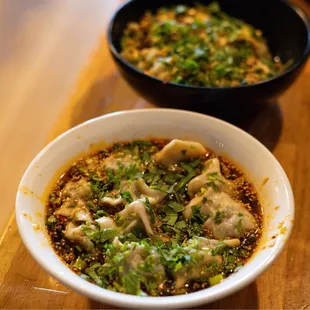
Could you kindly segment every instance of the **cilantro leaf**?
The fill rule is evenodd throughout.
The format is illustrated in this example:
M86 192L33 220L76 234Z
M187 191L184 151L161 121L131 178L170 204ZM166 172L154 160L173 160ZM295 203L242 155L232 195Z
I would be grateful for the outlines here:
M136 140L132 142L133 145L144 146L151 146L154 144L150 141L142 140Z
M168 209L166 212L166 216L163 220L167 222L167 225L173 226L176 222L178 218L178 214L174 210Z
M216 224L221 224L225 216L225 213L220 211L217 211L215 215L214 222Z
M198 223L199 224L203 224L205 220L205 216L200 212L201 206L192 206L192 216L191 220L193 223L193 221Z
M119 232L118 229L114 228L107 228L103 230L99 229L93 229L86 225L82 225L82 229L83 231L90 240L94 242L98 245L102 244L111 239L117 236Z
M137 295L139 294L141 289L140 287L141 281L139 275L135 272L131 270L129 272L122 277L122 281L125 287L126 293L130 294Z
M183 162L181 162L180 165L183 169L189 173L193 173L194 171L190 164Z
M210 181L206 183L208 185L206 186L212 187L214 191L218 192L219 191L219 187L218 186L215 182L216 181Z
M186 227L187 226L185 221L180 221L175 224L175 228L180 229L182 229Z
M211 252L213 256L219 255L223 255L224 251L228 248L227 244L221 241L219 242L215 245L215 247Z
M133 202L133 199L130 193L131 192L126 191L128 192L122 192L120 193L121 197L129 203Z
M151 218L151 223L154 224L155 222L155 214L153 209L150 204L148 197L145 198L145 203L146 209L149 214Z
M186 208L183 205L174 201L170 201L172 202L168 202L168 206L176 212L181 212Z
M141 172L136 166L135 164L132 164L125 168L125 170L124 175L127 180L133 180L139 178L143 176Z
M191 173L189 174L178 182L174 188L175 191L177 192L185 187L190 180L197 175L195 173Z

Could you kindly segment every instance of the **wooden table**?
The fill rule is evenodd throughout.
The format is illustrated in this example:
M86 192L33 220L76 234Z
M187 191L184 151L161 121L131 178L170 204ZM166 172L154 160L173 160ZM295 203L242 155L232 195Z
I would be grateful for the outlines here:
M310 192L309 188L310 172L310 103L310 62L308 62L304 72L292 87L280 99L278 103L267 107L246 124L238 124L263 142L274 154L283 166L288 175L293 187L296 205L296 217L293 232L287 246L275 264L252 284L239 292L218 302L207 305L203 308L224 308L245 309L252 308L275 309L305 309L310 306ZM81 308L104 309L112 307L100 304L76 293L65 287L47 274L34 262L25 249L18 234L15 222L11 220L0 242L0 308L11 309ZM90 118L110 112L124 109L145 108L153 107L135 94L126 84L118 74L108 53L105 37L103 35L100 45L90 58L89 62L80 75L75 92L66 105L62 108L62 112L48 138L49 141L65 130ZM117 3L113 0L103 0L110 15ZM310 7L306 2L298 1L305 10L310 14ZM14 149L14 142L9 142L8 147ZM5 204L14 205L13 198ZM96 11L97 5L94 0L93 10ZM7 184L8 188L13 189L12 184ZM35 135L34 130L28 134ZM104 29L99 30L104 33Z

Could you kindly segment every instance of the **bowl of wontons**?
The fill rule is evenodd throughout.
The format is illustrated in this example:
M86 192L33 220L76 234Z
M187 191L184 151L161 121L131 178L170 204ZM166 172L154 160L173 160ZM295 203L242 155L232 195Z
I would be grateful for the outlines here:
M16 199L16 218L20 234L26 247L38 264L50 275L70 288L100 302L122 307L163 308L193 307L218 300L239 290L252 282L273 263L280 254L290 234L294 217L294 200L289 180L276 158L257 140L237 127L212 117L187 111L163 109L151 109L116 112L92 119L65 132L44 148L32 161L22 177Z

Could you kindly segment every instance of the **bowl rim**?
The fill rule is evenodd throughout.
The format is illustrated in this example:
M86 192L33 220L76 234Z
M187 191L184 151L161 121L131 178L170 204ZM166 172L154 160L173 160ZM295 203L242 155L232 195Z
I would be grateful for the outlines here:
M118 115L130 114L157 113L172 113L184 116L188 115L194 117L199 117L209 121L214 122L233 130L239 134L241 139L245 137L249 139L259 147L265 155L271 159L284 181L284 191L288 199L289 214L288 216L290 220L286 226L287 232L279 246L272 248L272 252L268 253L259 263L252 272L246 275L229 287L216 290L211 294L204 294L210 288L189 294L165 297L145 297L129 295L111 291L101 288L82 279L81 279L68 268L68 272L72 272L77 278L66 277L57 273L40 254L40 251L36 251L32 246L30 238L27 234L28 229L23 225L22 216L22 207L21 205L22 193L18 190L16 197L16 203L15 207L17 224L19 232L25 246L34 259L45 271L64 284L78 292L96 300L110 304L116 304L120 306L133 307L190 307L205 303L209 303L227 296L239 290L253 282L260 275L278 258L291 234L295 210L293 193L290 183L284 170L272 153L260 142L248 133L231 124L216 118L198 113L183 110L167 109L161 109L146 109L128 110L106 114L92 119L82 123L66 131L52 141L39 152L29 165L22 178L19 187L27 180L28 174L39 158L58 144L64 137L73 133L79 129ZM54 251L50 245L49 250Z
M232 86L219 87L199 86L194 86L182 84L171 82L166 82L160 79L147 74L142 71L135 66L131 64L124 58L120 54L117 50L113 43L113 39L112 30L116 19L121 11L126 10L127 6L134 2L140 0L127 0L117 8L109 22L107 30L107 35L108 47L113 56L123 65L134 71L134 73L151 81L165 85L173 87L199 91L204 90L216 91L220 90L241 89L246 89L251 87L263 85L263 84L277 80L284 76L289 74L297 69L303 65L306 61L310 54L310 21L304 11L298 6L286 0L278 0L281 2L297 14L303 23L307 32L307 43L305 48L301 57L285 70L282 72L270 78L252 84Z

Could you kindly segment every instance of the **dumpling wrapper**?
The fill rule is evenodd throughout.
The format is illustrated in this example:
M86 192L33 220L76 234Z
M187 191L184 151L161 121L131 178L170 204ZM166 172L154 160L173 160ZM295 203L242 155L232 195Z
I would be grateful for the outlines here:
M197 142L190 141L186 141L174 139L167 144L164 148L154 155L154 158L157 163L161 164L167 168L171 166L175 165L184 160L195 158L205 155L207 151L203 146L203 145Z
M240 240L236 239L230 239L222 241L200 237L196 237L196 238L188 240L186 246L189 252L188 256L189 255L194 259L195 263L192 262L188 265L186 265L174 274L176 285L175 284L176 289L183 287L185 283L191 280L201 278L202 276L207 278L207 277L211 276L211 272L206 271L207 267L214 263L220 265L224 261L220 255L212 255L212 251L218 243L222 242L231 247L236 247L240 245Z
M184 213L184 218L189 219L192 215L192 208L195 206L200 206L200 212L208 217L208 218L203 225L203 228L211 231L215 239L238 238L242 237L246 232L254 230L257 225L255 219L242 203L235 201L225 192L216 192L213 188L209 187L202 195L196 195L185 208ZM220 222L216 221L217 213L220 212L222 218Z
M134 216L139 219L141 220L148 235L152 235L154 234L151 226L151 222L150 217L146 209L145 200L136 200L131 203L124 209L118 213L121 218L132 216ZM134 223L134 227L138 222L136 218L131 222ZM127 225L132 227L130 228L133 228L131 224Z
M113 219L109 217L104 216L100 218L95 220L99 225L102 230L109 228L116 228L116 225Z
M63 198L67 198L70 202L74 203L73 202L78 199L83 199L85 198L92 193L91 187L90 186L88 182L84 179L80 179L79 181L75 182L71 182L71 181L67 183L62 191L62 196Z
M151 189L145 182L142 178L139 178L139 179L133 182L130 189L130 193L134 201L135 200L141 199L146 197L148 198L151 205L155 205L165 198L166 194L165 192L154 189Z
M113 157L111 156L106 159L105 158L104 164L106 169L107 168L115 171L116 170L122 165L122 166L127 167L131 165L135 164L135 162L130 155L128 155L122 158Z
M74 221L83 222L92 222L93 220L91 215L87 207L84 202L85 201L79 200L78 199L76 206L74 207L70 206L66 203L58 209L55 211L55 215L60 215L73 219Z
M205 166L204 170L202 174L197 176L191 180L188 184L188 194L192 199L196 193L206 184L212 180L211 174L216 174L216 179L218 180L213 180L215 184L219 189L219 190L227 192L228 194L232 192L235 186L232 182L224 178L221 172L220 162L218 158L214 158L207 160L204 165Z
M78 226L71 222L67 224L64 234L64 237L70 241L80 246L88 253L93 253L95 249L93 242L89 240L85 233L84 233L82 229L82 225Z
M178 289L184 287L185 283L191 280L198 279L202 277L209 277L211 274L211 272L206 271L207 267L214 263L221 265L223 261L222 257L218 255L212 255L210 251L202 250L194 250L189 254L196 263L194 265L192 264L186 265L174 274L175 282L175 288Z

